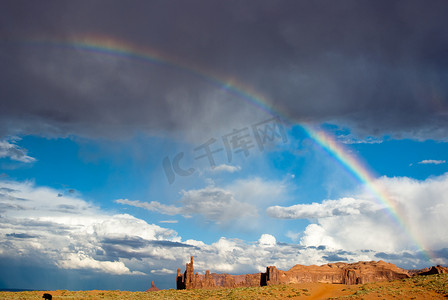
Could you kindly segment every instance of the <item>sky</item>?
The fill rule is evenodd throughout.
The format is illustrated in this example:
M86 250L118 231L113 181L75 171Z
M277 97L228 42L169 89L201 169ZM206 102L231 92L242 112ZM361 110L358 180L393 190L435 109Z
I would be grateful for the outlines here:
M3 0L0 15L0 263L0 289L147 290L152 279L159 288L175 288L176 271L195 256L195 271L240 274L260 272L270 265L288 271L293 265L383 260L410 270L448 262L448 234L444 228L448 221L448 30L446 1L256 1L57 1L35 2Z

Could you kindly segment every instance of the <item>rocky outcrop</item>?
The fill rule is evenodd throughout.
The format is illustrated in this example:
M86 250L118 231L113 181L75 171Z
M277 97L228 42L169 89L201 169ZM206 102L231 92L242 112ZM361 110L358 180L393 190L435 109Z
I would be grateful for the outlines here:
M344 284L362 284L370 282L392 280L406 278L410 277L406 270L399 268L392 264L382 261L360 262L350 264L344 263L333 263L320 266L310 266L296 265L288 271L284 271L278 270L274 267L268 267L267 272L268 276L267 285L272 284L297 283L310 283L314 282Z
M428 270L422 270L422 271L417 273L417 275L428 275L441 274L448 273L448 269L447 267L443 267L439 265L435 266L433 266Z
M151 282L151 287L147 290L145 291L147 292L160 291L160 289L155 286L154 281Z
M261 273L241 275L219 274L211 273L207 270L205 275L194 274L193 263L193 257L191 257L190 263L187 263L185 272L182 275L179 268L177 274L177 289L207 288L224 287L228 288L235 287L244 287L294 283L310 283L315 282L341 284L362 284L370 282L401 279L410 277L407 271L389 263L382 261L360 262L348 264L349 263L333 263L320 266L311 265L313 266L296 265L288 271L283 271L278 269L274 266L268 266L265 273Z
M177 271L177 276L176 281L177 285L177 289L191 289L200 288L207 289L219 287L231 288L235 287L256 286L260 286L260 273L254 274L237 275L223 274L211 273L207 269L205 275L194 274L193 261L193 256L191 256L190 263L187 263L185 272L182 274L179 268Z

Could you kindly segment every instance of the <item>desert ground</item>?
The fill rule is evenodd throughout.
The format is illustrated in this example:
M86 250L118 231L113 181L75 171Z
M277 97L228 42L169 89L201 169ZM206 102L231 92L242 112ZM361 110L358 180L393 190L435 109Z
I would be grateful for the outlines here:
M188 290L164 290L153 292L102 291L98 290L86 291L70 291L64 290L44 291L53 295L53 299L309 299L392 299L448 299L448 274L440 274L441 275L417 276L412 278L387 282L381 282L358 285L326 284L322 283L308 283L241 288L208 290L204 289ZM0 292L0 299L42 299L43 291L29 291L27 292Z

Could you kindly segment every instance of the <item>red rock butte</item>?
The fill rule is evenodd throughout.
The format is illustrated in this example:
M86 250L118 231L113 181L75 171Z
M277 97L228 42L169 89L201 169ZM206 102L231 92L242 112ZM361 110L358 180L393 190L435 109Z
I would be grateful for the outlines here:
M181 274L180 267L177 271L177 276L176 281L178 289L212 288L253 287L279 284L298 283L321 283L344 284L362 284L371 282L397 280L411 277L408 271L400 268L393 264L382 261L377 261L350 263L331 263L319 266L314 265L308 266L300 265L296 265L286 272L278 269L274 266L268 266L265 272L252 274L236 275L210 273L208 269L204 275L194 274L193 261L193 255L189 263L187 263L185 272Z
M147 290L145 291L148 292L159 291L160 289L155 286L154 281L151 282L151 287Z
M447 267L443 267L439 265L435 266L430 267L432 268L428 268L421 270L419 271L421 272L417 272L417 275L426 275L443 274L448 273L448 269Z

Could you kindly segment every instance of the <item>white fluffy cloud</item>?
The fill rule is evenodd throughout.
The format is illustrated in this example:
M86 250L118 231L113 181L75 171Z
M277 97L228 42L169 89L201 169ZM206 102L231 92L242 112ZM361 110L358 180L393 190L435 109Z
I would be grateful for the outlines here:
M162 268L162 269L155 270L151 270L150 273L153 274L163 275L170 274L176 274L175 270L171 269Z
M119 199L115 200L116 203L138 207L168 215L175 215L179 214L185 217L190 217L194 215L202 215L206 221L210 221L219 224L227 224L231 221L256 218L258 215L258 208L276 202L282 201L286 193L286 187L282 182L274 181L266 181L259 178L250 179L238 180L229 185L222 188L217 187L212 184L204 188L195 190L182 191L180 202L183 206L166 205L156 201L146 202L137 200Z
M137 271L132 272L127 268L123 262L119 261L99 261L92 258L87 255L81 251L77 253L69 253L64 259L59 261L57 264L60 268L67 269L92 269L102 271L110 274L121 275L144 275L145 273Z
M423 160L418 163L421 164L437 164L435 165L441 164L445 164L446 162L446 160L435 160L429 159L431 160Z
M398 218L391 213L390 209L367 191L362 192L353 198L344 198L337 200L326 200L319 204L297 205L290 207L270 207L267 211L270 216L289 219L294 218L315 218L316 220L307 227L301 239L302 246L316 246L323 245L336 249L343 249L353 251L364 249L387 252L413 251L422 246L427 249L434 250L446 248L448 244L448 238L444 227L440 224L448 224L448 218L448 174L421 181L404 177L398 177L394 178L382 177L375 182L386 194L390 206L394 206ZM406 234L407 230L411 234Z
M0 158L9 158L9 159L25 163L30 163L36 161L36 159L27 155L27 150L18 146L15 142L15 141L19 140L18 138L14 138L10 140L0 140Z
M300 204L288 207L272 206L267 209L267 214L272 217L286 219L300 219L323 218L335 216L350 215L362 214L365 213L375 211L382 207L370 201L363 200L359 200L352 198L343 198L338 200L325 200L321 203L304 204Z
M175 231L154 225L126 214L113 215L105 213L93 205L81 199L68 196L60 196L58 191L50 188L42 187L37 187L31 182L0 181L0 234L1 238L0 247L0 256L5 257L21 257L31 259L47 260L49 263L65 269L87 269L100 271L113 274L132 275L142 275L141 271L131 270L125 264L125 259L141 256L150 255L154 257L163 257L157 253L163 245L157 242L179 243L180 239Z
M241 167L239 166L235 166L231 165L221 164L212 169L213 172L226 172L233 173L241 170Z
M257 242L249 243L241 240L222 237L214 243L208 244L195 240L182 241L175 231L152 224L127 214L109 214L80 198L60 195L60 191L45 187L39 187L30 182L0 181L0 234L2 238L0 244L0 258L17 257L52 265L62 269L81 269L117 275L138 275L147 274L162 275L171 274L179 267L183 266L191 254L198 258L195 267L199 272L209 268L216 272L243 273L261 271L269 264L277 263L284 268L289 268L296 262L306 262L298 259L299 253L290 250L292 246L278 246L274 236L264 233ZM185 193L186 197L206 197L208 190L213 195L223 196L215 189L211 188L204 191L192 191ZM194 203L192 199L188 207L193 210ZM235 189L236 193L244 194L243 190ZM213 216L213 210L209 210L209 216ZM237 186L245 186L241 182Z
M317 247L321 245L335 249L341 249L341 245L337 243L333 237L326 232L325 228L319 225L315 224L310 224L304 232L304 236L301 240L301 244L308 246L315 246Z
M175 224L179 223L178 222L178 220L163 220L158 222L160 223Z
M276 243L276 239L273 235L267 234L262 234L262 235L258 241L259 245L264 246L274 246Z

